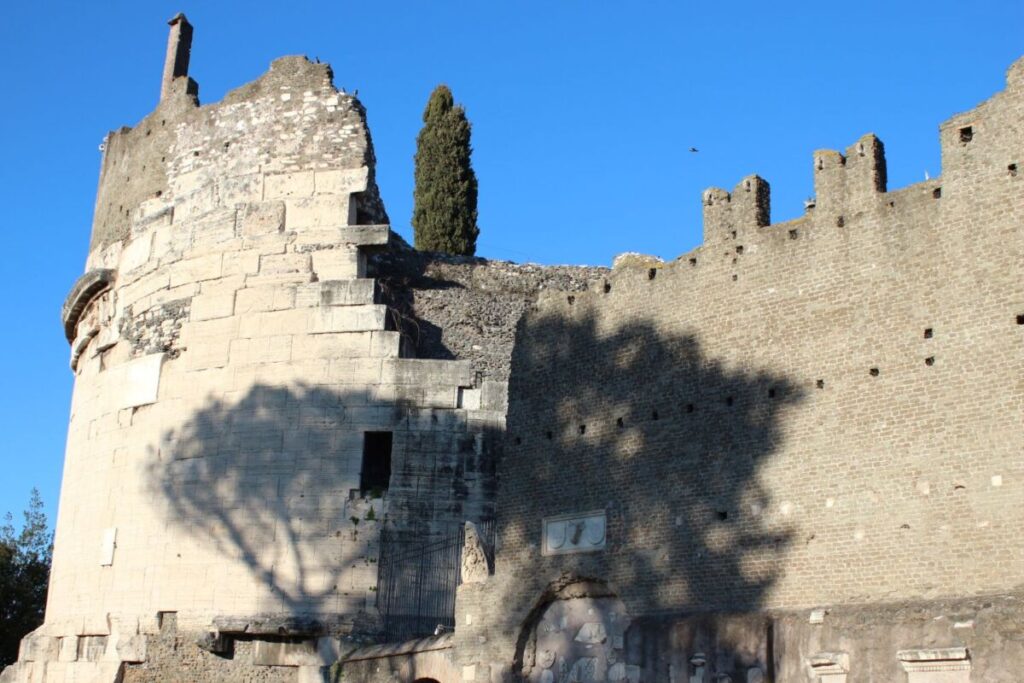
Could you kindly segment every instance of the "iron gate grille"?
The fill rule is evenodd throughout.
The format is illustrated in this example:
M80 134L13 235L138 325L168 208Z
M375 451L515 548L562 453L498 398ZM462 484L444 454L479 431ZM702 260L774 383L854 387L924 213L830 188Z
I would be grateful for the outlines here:
M454 627L456 589L461 581L461 554L465 536L464 528L460 526L440 536L423 541L410 538L409 534L386 529L382 531L380 549L377 606L383 618L385 635L388 642L398 642L434 634L438 626L451 631ZM477 524L483 541L492 549L495 529L494 520Z

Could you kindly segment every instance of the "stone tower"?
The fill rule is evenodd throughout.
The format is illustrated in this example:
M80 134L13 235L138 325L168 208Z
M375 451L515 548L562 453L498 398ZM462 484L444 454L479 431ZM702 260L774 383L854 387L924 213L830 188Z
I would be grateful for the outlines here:
M242 649L284 636L374 633L378 542L382 530L428 536L491 516L492 478L486 435L503 417L501 386L477 383L468 361L408 359L367 267L367 256L394 243L374 179L374 152L360 101L333 86L331 67L294 56L276 60L266 74L214 104L199 106L197 84L188 75L192 26L181 14L172 19L160 102L138 125L113 132L106 138L86 272L72 286L62 312L75 380L46 623L26 640L14 680L120 680L126 662L152 660L157 634L173 631L197 636L207 649L222 654L227 634L245 633Z

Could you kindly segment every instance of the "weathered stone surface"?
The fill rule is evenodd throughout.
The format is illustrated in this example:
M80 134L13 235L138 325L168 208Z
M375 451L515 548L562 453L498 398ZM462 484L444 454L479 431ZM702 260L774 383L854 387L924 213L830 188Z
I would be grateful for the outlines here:
M147 637L144 635L135 635L128 637L119 637L115 643L115 654L117 659L123 662L139 663L146 661L146 653Z
M216 654L220 654L227 653L230 649L230 639L223 634L216 632L205 632L198 635L195 640L196 646L203 650Z
M257 203L248 203L241 208L239 216L240 234L244 237L255 237L280 233L285 227L285 205L283 201L268 201Z
M58 638L39 634L33 632L23 638L20 645L19 660L30 662L38 661L43 662L56 660L58 656L60 643Z
M158 633L145 636L147 642L144 662L127 661L123 665L122 683L165 683L169 681L181 681L241 683L295 683L296 668L256 665L255 658L257 641L241 639L236 640L224 639L224 650L213 651L200 647L198 643L206 633L178 631L171 619L165 621Z
M314 617L307 617L288 615L258 615L233 617L223 616L216 617L212 622L221 634L239 634L285 636L313 636L325 633L327 629L325 622Z
M93 269L84 274L77 280L66 298L62 308L62 318L66 338L70 341L74 340L78 322L86 308L98 295L111 286L115 277L115 272L111 269Z
M486 581L492 570L491 565L490 552L478 531L476 524L468 521L465 525L464 542L461 560L461 579L463 583L481 583Z
M299 642L261 641L256 641L253 659L254 664L270 666L320 666L320 659L315 640L304 640Z

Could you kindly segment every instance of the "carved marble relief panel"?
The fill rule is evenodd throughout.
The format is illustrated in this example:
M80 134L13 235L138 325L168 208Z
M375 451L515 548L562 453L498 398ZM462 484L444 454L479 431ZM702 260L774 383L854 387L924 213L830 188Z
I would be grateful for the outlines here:
M542 525L542 553L548 555L599 551L604 549L606 541L606 516L604 511L597 511L544 518Z
M557 600L549 605L535 628L535 664L527 676L534 683L639 683L640 668L624 662L624 634L631 621L622 602L615 598L574 598L567 600Z

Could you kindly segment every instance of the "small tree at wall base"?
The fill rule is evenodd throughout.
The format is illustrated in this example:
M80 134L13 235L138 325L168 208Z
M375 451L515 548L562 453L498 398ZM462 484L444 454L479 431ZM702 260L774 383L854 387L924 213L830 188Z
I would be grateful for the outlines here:
M475 255L478 232L477 222L477 180L471 165L470 125L462 106L455 106L451 90L440 84L432 93L423 115L424 126L418 136L415 163L414 207L412 220L416 249L463 255Z
M22 637L43 623L52 550L52 539L48 530L42 502L37 490L33 489L28 509L24 513L24 522L20 533L16 534L9 512L0 527L0 668L14 662L18 656L19 643Z

